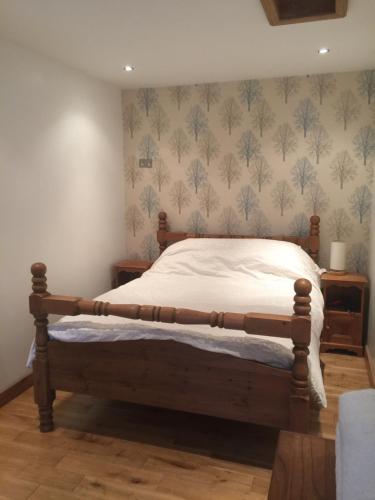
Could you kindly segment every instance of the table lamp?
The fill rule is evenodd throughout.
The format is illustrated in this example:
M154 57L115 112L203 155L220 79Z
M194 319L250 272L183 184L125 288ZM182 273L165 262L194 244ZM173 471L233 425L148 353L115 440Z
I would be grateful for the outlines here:
M342 275L346 274L346 243L338 241L331 242L330 263L330 272L335 274Z

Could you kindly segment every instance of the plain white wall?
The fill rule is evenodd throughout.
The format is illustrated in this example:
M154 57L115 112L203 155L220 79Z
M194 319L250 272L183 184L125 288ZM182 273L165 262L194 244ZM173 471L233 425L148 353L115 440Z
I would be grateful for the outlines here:
M0 40L0 392L15 383L28 373L25 367L26 357L34 334L33 319L28 312L28 296L30 292L30 263L41 261L47 263L49 290L56 293L93 297L110 288L110 265L125 254L124 195L122 167L122 135L120 90L20 47Z

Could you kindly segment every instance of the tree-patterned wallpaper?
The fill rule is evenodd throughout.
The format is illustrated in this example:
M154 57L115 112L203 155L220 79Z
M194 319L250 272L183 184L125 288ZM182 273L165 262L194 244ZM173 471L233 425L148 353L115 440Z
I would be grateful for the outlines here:
M373 172L375 161L375 70L357 72L259 80L255 79L221 84L215 83L167 88L128 90L123 92L124 164L126 198L127 256L155 259L159 254L156 240L157 214L162 209L167 211L171 229L178 230L250 234L256 235L281 234L305 235L308 231L310 214L321 215L321 265L328 266L330 241L338 239L348 243L347 263L350 270L366 272L367 267ZM152 169L139 168L139 158L153 159Z

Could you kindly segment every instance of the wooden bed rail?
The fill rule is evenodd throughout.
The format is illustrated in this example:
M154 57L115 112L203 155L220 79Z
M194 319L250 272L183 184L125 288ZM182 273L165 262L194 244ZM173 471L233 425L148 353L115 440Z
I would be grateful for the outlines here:
M167 248L168 244L183 240L189 238L219 238L242 239L258 238L256 236L248 235L238 235L218 234L169 231L166 212L160 212L158 216L159 220L157 239L159 243L160 255ZM311 257L318 264L320 240L319 238L320 228L320 218L317 214L310 217L310 226L309 235L305 237L291 236L277 236L263 237L263 239L268 239L292 242L302 247Z
M47 291L46 266L42 263L36 263L31 266L33 292L30 296L30 312L34 315L36 330L36 356L34 362L35 399L39 406L41 431L51 430L53 392L49 386L48 365L48 314L69 315L73 316L82 314L95 315L112 315L132 319L157 322L185 324L199 324L228 329L242 330L249 334L288 338L292 339L294 346L294 360L292 372L290 424L292 429L307 430L301 427L309 410L308 366L307 361L311 333L310 302L311 283L305 279L298 279L295 283L294 314L290 316L252 313L245 314L225 312L204 312L195 310L149 305L125 304L111 304L106 302L83 299L79 297L52 295Z
M236 330L242 330L249 334L255 333L261 335L294 339L309 344L310 340L310 300L311 283L305 279L300 279L295 282L294 315L283 315L252 313L206 312L189 309L149 305L127 304L113 304L106 302L84 299L80 297L54 295L47 293L46 272L46 266L41 263L35 263L31 268L33 279L33 293L30 297L30 311L34 316L38 316L51 314L75 316L80 314L106 316L111 315L130 319L154 322L201 325Z

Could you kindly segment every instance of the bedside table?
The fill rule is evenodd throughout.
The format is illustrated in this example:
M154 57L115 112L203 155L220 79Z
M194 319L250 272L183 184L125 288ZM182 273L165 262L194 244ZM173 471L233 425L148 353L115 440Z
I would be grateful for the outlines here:
M140 276L152 266L153 262L144 260L123 260L113 265L114 288L140 277Z
M321 275L321 282L325 304L324 315L324 325L322 335L321 348L321 352L325 352L330 349L341 349L350 351L362 356L364 342L363 335L367 317L367 294L368 280L366 276L355 273L350 273L343 275L336 275L328 272Z

